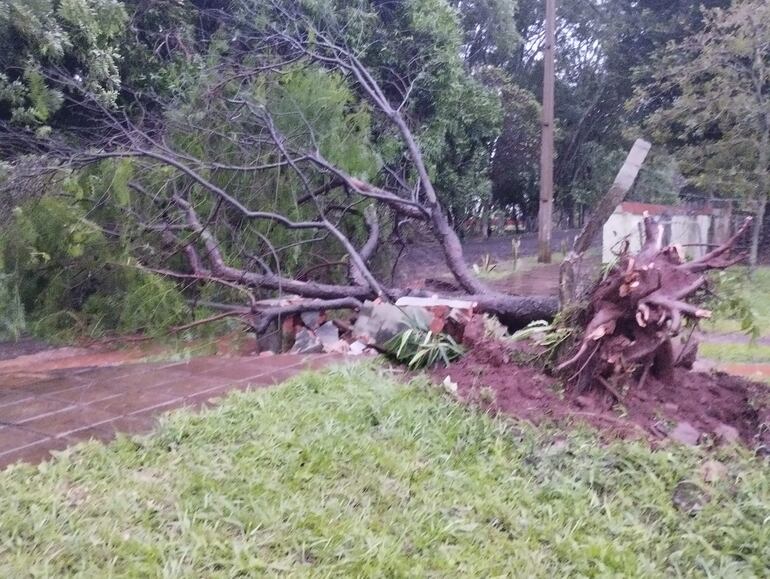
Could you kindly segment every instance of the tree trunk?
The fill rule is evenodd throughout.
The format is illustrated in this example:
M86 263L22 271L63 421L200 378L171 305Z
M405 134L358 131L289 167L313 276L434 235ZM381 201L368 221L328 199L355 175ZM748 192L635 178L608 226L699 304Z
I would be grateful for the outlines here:
M462 299L469 299L477 303L477 310L496 315L501 322L511 327L521 328L531 322L539 320L551 320L559 312L559 299L554 296L518 296L496 293L471 296Z
M766 210L767 200L766 195L763 195L758 201L757 208L755 214L755 221L752 230L749 258L749 266L752 271L755 270L758 262L759 248Z

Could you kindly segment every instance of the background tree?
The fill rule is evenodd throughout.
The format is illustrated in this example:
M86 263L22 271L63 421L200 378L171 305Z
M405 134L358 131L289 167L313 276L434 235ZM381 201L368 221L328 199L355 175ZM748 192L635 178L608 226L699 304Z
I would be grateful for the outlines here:
M609 187L626 151L637 134L629 134L627 130L638 120L637 111L627 110L625 104L638 84L646 81L650 73L644 68L651 63L655 53L669 42L683 39L702 25L699 1L679 0L674 2L613 0L598 2L591 0L563 0L557 12L557 92L556 105L557 131L555 173L556 203L563 217L563 225L574 225L574 218L597 201L598 196ZM520 0L516 13L516 29L521 40L508 59L497 64L510 76L512 84L530 93L533 100L540 101L542 70L541 58L544 8L542 0ZM658 153L643 168L635 196L646 199L671 199L681 185L671 159ZM493 191L509 190L506 174L495 171ZM531 173L535 163L522 157L516 165L516 172ZM706 7L728 5L728 0L707 0ZM526 141L526 131L521 135Z
M54 2L50 0L4 0L0 5L0 102L4 109L2 116L17 124L32 127L45 126L64 103L64 95L50 87L44 78L45 70L55 67L66 69L70 76L106 103L116 103L121 82L119 70L121 57L118 44L125 30L128 16L122 4L111 0L71 0L63 2Z
M749 263L756 265L770 183L768 172L770 168L770 6L765 2L737 0L729 9L716 9L705 12L703 30L667 48L661 56L649 85L639 92L633 103L637 110L654 110L645 123L655 131L655 136L675 150L686 175L703 190L717 196L744 196L754 208L755 215Z

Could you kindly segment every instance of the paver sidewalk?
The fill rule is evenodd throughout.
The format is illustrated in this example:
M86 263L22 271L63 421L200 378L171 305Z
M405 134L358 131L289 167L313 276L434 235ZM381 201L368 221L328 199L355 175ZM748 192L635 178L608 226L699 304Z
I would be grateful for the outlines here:
M284 354L269 357L199 358L187 362L130 364L121 366L43 371L36 372L34 367L0 376L0 469L19 461L36 463L49 458L51 452L88 439L110 440L117 432L140 433L151 431L161 413L179 407L199 408L232 390L244 390L273 385L286 380L304 369L321 367L341 358L335 355L311 355L305 356Z

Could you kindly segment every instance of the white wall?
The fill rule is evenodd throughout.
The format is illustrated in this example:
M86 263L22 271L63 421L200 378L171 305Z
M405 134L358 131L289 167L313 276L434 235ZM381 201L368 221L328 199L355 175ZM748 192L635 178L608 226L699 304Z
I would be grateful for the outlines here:
M603 227L602 262L607 263L614 259L613 251L618 252L622 247L622 241L627 237L630 244L629 250L633 253L638 252L641 247L641 237L640 226L643 220L642 216L630 213L616 211L610 217Z
M643 219L642 215L615 210L603 227L602 262L607 263L614 259L613 251L618 252L622 247L622 241L627 238L629 242L629 250L634 253L640 250L642 241ZM670 219L670 243L684 245L685 255L692 259L702 256L707 250L712 217L708 215L673 215ZM703 245L699 247L693 245Z

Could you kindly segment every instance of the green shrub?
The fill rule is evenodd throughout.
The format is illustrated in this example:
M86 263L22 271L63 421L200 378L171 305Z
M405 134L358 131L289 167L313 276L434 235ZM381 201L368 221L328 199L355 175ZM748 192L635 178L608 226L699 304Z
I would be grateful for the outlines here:
M18 286L14 275L8 274L4 274L0 273L0 340L17 340L25 329L26 324L24 308L21 302Z
M122 300L122 307L117 327L120 331L129 332L142 331L151 334L161 333L169 327L183 323L190 316L190 310L178 289L172 282L156 275L140 272L134 279L132 284L126 291Z
M464 352L464 348L450 336L442 333L435 333L418 325L415 325L394 337L386 346L392 357L402 363L407 364L410 369L430 368L442 361L446 367L452 361L460 357Z
M4 279L0 283L1 331L16 337L23 329L25 312L30 332L53 341L70 340L78 336L98 337L108 333L127 333L144 332L157 335L189 318L190 311L179 288L167 279L136 269L127 258L126 244L120 237L108 236L89 220L78 202L55 196L45 196L16 209L0 243Z

